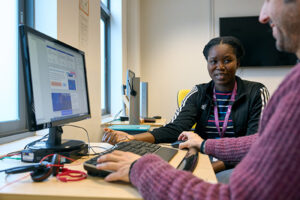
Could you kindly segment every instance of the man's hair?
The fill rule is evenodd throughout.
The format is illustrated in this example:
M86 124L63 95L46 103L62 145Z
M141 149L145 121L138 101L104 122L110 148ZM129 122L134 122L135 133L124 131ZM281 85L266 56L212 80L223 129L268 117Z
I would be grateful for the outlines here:
M244 48L242 44L239 39L236 38L232 36L222 36L224 37L219 37L211 39L206 45L203 50L203 54L205 57L207 61L208 59L208 54L210 49L214 46L221 44L227 44L231 46L234 50L234 52L238 60L239 60L244 56L245 52Z

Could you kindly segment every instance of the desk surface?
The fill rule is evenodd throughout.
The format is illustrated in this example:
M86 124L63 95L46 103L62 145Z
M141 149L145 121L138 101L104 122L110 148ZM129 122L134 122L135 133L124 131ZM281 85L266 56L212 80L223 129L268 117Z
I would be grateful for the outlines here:
M110 183L106 182L101 178L88 176L88 178L84 180L76 182L61 182L52 176L45 181L38 183L31 180L29 173L18 174L6 176L5 173L0 173L0 199L3 200L9 199L20 200L30 199L31 200L41 199L46 200L61 199L59 200L94 199L142 199L142 198L136 189L130 184L120 182L116 183ZM198 164L194 172L194 175L212 183L216 183L217 181L211 165L208 156L199 153L199 159ZM4 169L17 166L21 164L19 160L5 159L0 161L0 169ZM71 169L84 171L82 163L90 157L83 157L75 163L66 165L67 168ZM171 165L177 167L186 153L185 151L179 151L176 155L170 162ZM99 143L102 146L107 146L108 144Z
M157 120L153 123L146 122L142 122L141 125L150 125L152 127L160 127L165 125L166 123L166 119L155 119ZM123 121L118 120L114 121L105 123L106 126L117 125L125 125L129 124L129 121Z

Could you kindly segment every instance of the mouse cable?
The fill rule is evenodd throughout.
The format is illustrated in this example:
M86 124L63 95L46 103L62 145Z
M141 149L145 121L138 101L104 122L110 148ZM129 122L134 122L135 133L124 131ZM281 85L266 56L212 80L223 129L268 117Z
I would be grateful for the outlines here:
M119 116L123 110L122 108L121 110L117 112L113 118L112 122L113 121L116 121Z
M112 147L105 148L107 147L95 146L91 146L91 148L98 148L106 150L110 149ZM89 154L90 156L99 155L103 152L98 152L100 153Z

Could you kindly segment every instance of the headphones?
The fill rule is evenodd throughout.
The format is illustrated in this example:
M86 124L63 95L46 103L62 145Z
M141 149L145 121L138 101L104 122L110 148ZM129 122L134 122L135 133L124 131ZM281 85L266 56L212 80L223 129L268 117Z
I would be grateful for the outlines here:
M129 80L128 79L128 84L130 88L130 95L132 96L136 96L136 92L133 87L133 81L131 84Z
M59 172L63 165L61 162L61 155L57 154L54 154L53 153L51 162L43 161L37 164L30 165L18 167L16 167L4 170L6 174L14 174L28 172L32 171L30 175L31 175L32 180L35 182L40 182L46 180L51 174L54 176L56 176Z
M129 69L127 73L129 74L126 76L131 77L133 77L129 79L128 77L127 80L127 81L130 88L130 95L132 96L136 96L137 92L134 90L133 85L133 79L135 78L135 74L131 71ZM131 74L131 76L128 75ZM131 79L131 83L130 81Z

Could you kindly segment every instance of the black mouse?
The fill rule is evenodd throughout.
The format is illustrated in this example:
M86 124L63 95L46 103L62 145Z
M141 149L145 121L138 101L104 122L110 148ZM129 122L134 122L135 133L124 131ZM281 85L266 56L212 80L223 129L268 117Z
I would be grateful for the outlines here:
M184 142L186 141L180 140L178 141L177 141L171 144L172 147L175 148L179 148L179 144Z

